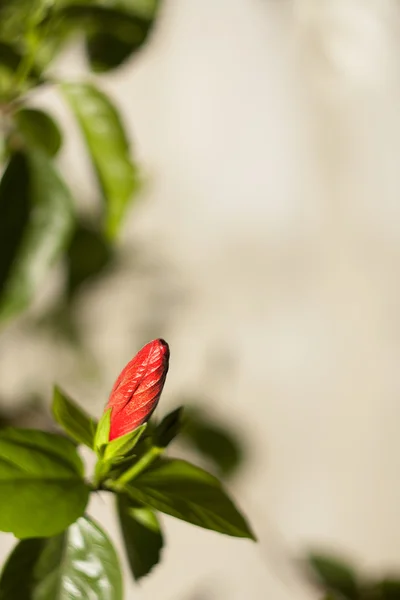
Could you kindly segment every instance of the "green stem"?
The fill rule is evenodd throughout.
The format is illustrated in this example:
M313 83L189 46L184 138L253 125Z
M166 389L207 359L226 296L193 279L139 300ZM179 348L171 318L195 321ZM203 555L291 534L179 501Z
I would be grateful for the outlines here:
M164 449L156 446L153 446L129 469L124 473L121 476L116 482L120 487L124 485L136 477L145 469L157 458L163 453Z
M96 464L93 483L95 489L99 489L107 475L109 470L109 465L106 465L100 458Z
M17 68L14 78L14 85L17 92L23 92L22 88L29 76L31 72L35 62L37 51L42 40L45 38L47 31L43 30L39 36L38 31L38 26L49 7L46 2L41 2L32 13L28 25L25 36L25 39L27 48Z
M36 48L37 48L37 42L35 38L35 42L32 41L30 45L29 51L23 56L15 74L15 86L19 91L29 76L31 71L34 64Z

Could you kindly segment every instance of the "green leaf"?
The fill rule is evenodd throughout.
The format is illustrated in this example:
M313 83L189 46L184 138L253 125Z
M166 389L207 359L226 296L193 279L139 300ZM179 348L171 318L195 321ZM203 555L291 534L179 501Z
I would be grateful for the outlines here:
M12 532L17 538L52 536L62 531L83 514L88 500L89 490L83 478L83 465L74 445L71 441L61 436L34 430L5 429L0 431L0 531Z
M95 30L88 33L86 43L86 47L88 56L92 69L98 72L104 72L119 67L145 44L152 25L152 21L134 15L130 12L102 7L102 14L97 6L96 23Z
M174 459L160 459L147 470L134 479L132 483L126 486L126 491L132 499L147 506L201 527L236 537L242 537L256 539L247 522L226 493L218 479L202 469L182 460Z
M73 111L82 131L103 193L105 204L105 231L110 239L114 239L118 233L130 201L139 184L137 170L131 160L128 141L118 113L108 97L91 84L62 84L63 92Z
M15 73L20 61L20 56L13 46L0 40L0 100L5 103L11 99L14 95L15 79Z
M111 542L103 530L92 520L83 516L63 534L47 539L33 539L21 541L11 553L4 567L0 581L0 600L79 600L93 598L97 600L122 600L122 578L117 555Z
M164 544L163 537L159 521L154 512L150 509L136 504L126 495L119 494L117 497L117 506L119 519L127 556L134 579L138 580L149 573L160 560L160 554Z
M39 557L45 548L48 541L46 538L33 538L20 541L15 547L9 556L3 568L0 579L0 600L9 600L13 599L24 600L33 600L33 589L36 584L34 576L34 570ZM23 577L20 576L23 572Z
M96 71L106 71L120 66L124 61L141 48L147 39L153 23L151 18L144 17L132 11L130 6L110 6L95 4L81 4L77 3L64 8L61 13L64 22L75 28L83 29L87 35L87 53L92 68Z
M93 449L94 445L94 438L96 427L95 421L69 397L57 387L55 387L53 395L52 412L55 419L73 439Z
M183 415L184 407L179 407L165 416L161 422L157 426L154 433L154 444L159 447L166 448L180 432L183 424Z
M154 19L156 17L161 4L161 0L121 0L117 3L122 5L120 6L125 6L131 10L136 14L143 17L150 19Z
M357 576L351 567L346 564L343 560L334 556L313 553L308 556L308 562L315 574L316 578L321 586L329 592L338 593L348 600L357 600L360 595L359 584Z
M34 149L38 149L44 152L51 157L55 156L61 147L62 139L61 133L55 121L46 113L41 110L28 108L22 108L14 114L14 120L18 131L22 136L26 144Z
M30 211L29 182L29 167L25 155L18 153L12 156L3 175L0 185L0 212L1 216L0 223L0 298L2 297L23 237L25 231L29 222Z
M116 10L123 11L135 16L143 18L148 20L156 17L158 11L162 4L161 0L89 0L85 4L80 0L58 0L64 17L64 19L66 14L65 10L70 11L78 20L78 16L82 18L85 8L88 25L93 19L89 18L90 13L89 8L93 8L93 6L106 8L110 9L111 7ZM73 9L75 6L75 12Z
M377 584L378 596L379 600L400 600L400 580L392 578L387 577Z
M200 410L191 408L185 414L185 422L182 431L182 439L188 444L212 462L216 466L217 472L226 477L233 474L241 464L244 458L244 451L239 439L227 426L218 423Z
M129 40L138 47L144 40L151 25L152 19L134 10L131 10L131 1L127 3L116 3L112 6L100 2L93 3L73 2L61 8L59 13L64 22L88 32L108 31L128 41Z
M0 41L0 99L7 101L15 97L17 94L15 87L15 77L22 60L27 58L24 54L21 54L21 45L16 43L16 36L11 36L9 41L2 39ZM37 85L44 82L40 75L40 71L35 63L31 69L27 78L22 87L18 90L19 94L23 91L26 91L34 83ZM5 22L2 21L1 7L1 2L0 4L0 31ZM2 36L0 32L0 39Z
M15 72L18 68L21 60L21 56L14 46L11 44L0 40L0 65L6 68L11 72Z
M73 225L73 206L71 194L46 155L38 151L25 153L17 153L11 158L0 185L0 244L5 253L0 260L0 320L5 320L18 313L29 305L48 271L66 244Z
M131 43L119 38L111 33L103 32L105 33L96 33L87 37L86 44L86 50L92 70L97 73L103 73L121 66L132 54L133 48Z
M109 442L105 448L104 455L104 459L112 461L119 458L124 457L131 452L141 437L147 427L147 423L144 423L133 431L129 433L115 439Z
M96 453L102 456L104 452L106 446L109 442L110 429L111 421L111 414L112 410L111 408L104 412L97 426L94 442L94 446Z

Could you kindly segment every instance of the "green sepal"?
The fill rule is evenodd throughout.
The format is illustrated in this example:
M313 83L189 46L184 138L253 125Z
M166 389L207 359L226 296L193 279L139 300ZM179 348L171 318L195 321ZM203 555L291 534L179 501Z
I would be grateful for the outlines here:
M98 423L95 435L94 442L94 449L98 456L103 457L105 450L105 448L109 442L109 438L111 425L111 416L112 408L111 408L104 412Z

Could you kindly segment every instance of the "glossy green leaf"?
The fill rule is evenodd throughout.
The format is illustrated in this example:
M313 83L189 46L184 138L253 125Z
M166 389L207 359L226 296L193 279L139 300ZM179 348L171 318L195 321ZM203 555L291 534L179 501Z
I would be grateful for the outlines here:
M55 419L71 437L79 443L81 443L93 449L94 445L94 438L96 427L95 421L80 407L76 403L57 387L55 387L53 395L52 412Z
M12 532L17 538L52 536L62 531L83 514L88 500L89 489L83 478L83 465L74 445L70 440L60 436L36 430L6 429L0 431L0 531Z
M109 442L105 448L104 455L104 459L112 461L115 459L123 457L130 453L136 445L147 427L147 423L144 423L133 431L115 439Z
M22 108L14 114L14 120L18 131L22 136L26 144L32 148L41 150L52 157L55 156L61 147L62 139L61 133L55 121L46 113L41 110L29 108Z
M117 555L111 542L103 530L92 520L83 516L63 534L47 539L33 539L20 541L9 557L2 572L0 583L0 600L80 600L92 598L98 600L122 600L122 578Z
M337 593L349 600L358 600L360 593L359 584L357 576L351 567L341 559L334 556L322 554L313 553L308 556L308 562L312 569L319 584L325 588L328 592Z
M157 426L154 432L154 444L159 447L166 448L180 432L183 424L183 415L184 407L180 407L167 414Z
M0 185L0 212L2 216L0 228L0 247L5 249L5 258L0 259L0 320L4 320L18 313L29 305L51 266L66 244L73 225L73 205L70 192L52 165L48 157L39 151L24 154L18 153L11 158Z
M134 192L138 190L138 176L136 168L131 160L128 141L117 110L108 97L91 84L63 84L62 89L76 117L85 139L103 193L105 204L105 230L110 239L114 239L118 232Z
M111 419L111 414L112 410L111 408L104 412L98 423L95 435L94 444L95 451L100 455L103 455L106 446L109 442L110 429Z
M160 459L126 486L126 491L133 500L170 515L201 527L236 537L243 537L255 540L255 536L246 520L233 503L217 478L202 469L182 460L172 459Z
M117 496L117 506L121 529L125 545L125 549L133 577L138 580L149 573L160 560L160 554L163 547L163 537L159 521L154 512L150 509L136 504L127 496L121 494Z

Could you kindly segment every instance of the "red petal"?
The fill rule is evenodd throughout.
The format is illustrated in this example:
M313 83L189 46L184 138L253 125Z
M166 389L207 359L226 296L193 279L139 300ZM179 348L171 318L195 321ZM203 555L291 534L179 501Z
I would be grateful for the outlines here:
M132 431L148 419L156 407L163 388L168 369L169 357L169 350L168 345L163 339L156 339L144 346L122 371L115 383L105 410L112 408L111 419L110 440L114 439Z

